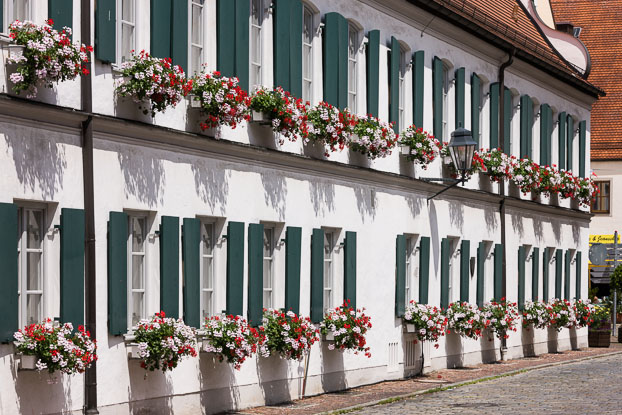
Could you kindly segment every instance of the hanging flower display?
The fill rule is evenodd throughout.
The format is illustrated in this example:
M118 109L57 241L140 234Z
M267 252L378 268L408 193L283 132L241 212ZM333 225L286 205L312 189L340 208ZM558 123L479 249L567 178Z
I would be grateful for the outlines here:
M329 157L329 151L332 152L344 149L348 142L353 126L356 122L356 118L346 110L341 111L337 108L324 102L320 102L319 104L312 108L307 112L308 130L308 139L313 141L322 143L326 146L325 155Z
M174 369L183 358L190 356L196 357L196 334L194 329L188 326L180 319L166 318L165 314L162 310L160 313L156 313L154 317L150 319L144 319L139 322L138 327L135 332L135 340L138 345L138 355L141 360L141 367L149 371L160 370L164 372Z
M453 331L461 336L474 339L481 337L483 328L480 310L474 305L464 302L458 302L454 303L451 303L445 311L445 315L447 319L447 333Z
M206 320L204 328L206 333L203 337L204 343L204 351L215 353L221 362L225 360L229 363L233 364L235 369L239 370L246 359L256 353L259 347L265 339L262 331L249 326L246 320L238 316L214 316Z
M349 142L350 149L365 155L370 159L381 158L385 157L391 154L391 149L397 144L397 137L393 130L391 125L385 122L371 116L365 116L358 118L352 129L352 135Z
M485 304L481 311L481 316L483 327L491 329L499 339L504 338L508 339L510 331L517 331L516 324L519 316L516 302L509 302L503 297L499 302L493 301Z
M278 86L272 90L261 88L256 91L251 97L250 106L251 110L255 112L264 114L268 119L274 132L276 132L291 141L295 141L298 135L303 138L308 137L307 114L307 105L300 99L295 98ZM285 141L280 137L279 141L282 145Z
M440 337L445 335L445 331L448 321L448 319L438 307L425 304L421 304L411 301L407 307L403 318L404 324L410 324L414 325L415 335L418 341L431 341L435 343L433 347L438 348L438 341Z
M89 71L86 66L89 60L89 54L94 49L90 46L71 42L71 28L66 27L60 32L52 28L53 22L50 18L41 26L28 21L22 22L18 20L9 25L9 36L13 43L24 46L24 51L20 54L11 54L8 59L8 63L16 64L16 70L9 75L9 80L14 84L13 91L18 94L22 91L26 91L28 99L37 95L37 86L41 84L50 89L54 83L74 79L81 74L88 75Z
M364 314L365 309L355 309L349 306L350 301L348 300L341 305L328 313L320 324L320 328L322 335L331 337L334 344L327 345L331 351L335 348L342 350L352 350L355 354L364 353L366 357L371 357L370 349L366 344L365 334L372 326L370 317Z
M532 302L530 301L526 301L524 306L522 314L522 324L524 328L536 328L540 329L548 327L549 322L549 315L546 307L546 303L539 301Z
M122 97L130 97L139 104L145 114L150 112L153 117L156 112L163 112L169 107L175 107L188 92L192 85L186 82L185 74L180 66L172 64L171 58L155 58L143 50L137 54L133 53L129 60L121 64L121 70L122 78L116 83L116 93Z
M408 160L413 161L421 165L423 169L426 169L429 164L434 161L439 154L443 146L441 142L432 135L422 129L412 125L402 132L400 133L398 142L400 145L408 147L410 150L407 156Z
M250 119L249 112L249 100L247 92L240 87L238 78L234 77L229 78L222 76L220 72L216 71L208 73L202 72L189 80L187 89L191 92L192 99L199 102L200 108L207 119L199 125L204 130L208 128L214 128L220 125L225 125L234 128L244 120L248 121Z
M264 311L263 323L261 329L265 338L260 347L260 353L264 358L276 353L287 359L296 360L301 360L305 354L318 339L318 330L310 321L308 317L301 317L290 311L285 313L278 310L269 309Z
M36 370L41 371L46 370L50 373L59 372L69 374L83 373L89 365L97 359L96 350L96 341L90 339L90 333L81 326L75 332L72 323L67 323L57 326L50 318L41 324L32 324L14 333L16 350L24 356L34 356L36 360Z

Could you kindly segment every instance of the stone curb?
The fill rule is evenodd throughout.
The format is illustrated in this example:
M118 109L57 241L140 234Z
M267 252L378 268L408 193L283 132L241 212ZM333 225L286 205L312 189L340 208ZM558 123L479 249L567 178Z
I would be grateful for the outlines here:
M622 350L593 356L587 356L560 362L553 362L525 368L510 371L457 382L449 384L440 384L435 387L405 394L393 396L334 410L319 413L316 415L331 415L352 412L369 407L378 406L397 401L408 399L422 394L433 393L440 388L447 389L451 389L469 385L474 383L478 383L502 377L512 376L530 371L552 367L589 360L622 354ZM390 402L382 403L389 400Z

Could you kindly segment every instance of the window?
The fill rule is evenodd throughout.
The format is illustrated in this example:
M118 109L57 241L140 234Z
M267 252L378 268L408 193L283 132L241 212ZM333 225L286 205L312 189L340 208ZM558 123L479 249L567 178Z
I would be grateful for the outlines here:
M419 275L417 252L418 248L416 248L417 236L406 237L406 288L405 292L406 296L405 300L407 304L412 300L418 300L416 295L418 291L418 273Z
M449 237L450 243L449 273L448 290L449 303L459 301L460 297L460 256L461 252L460 245L460 238L456 237Z
M408 57L408 53L402 46L400 49L400 58L399 81L399 95L398 114L399 112L398 121L399 125L398 126L400 129L406 127L405 120L405 107L406 95L405 76L409 62Z
M313 39L314 35L313 22L313 13L307 5L304 5L303 10L303 76L303 94L302 99L311 103L313 99L312 95L313 73Z
M203 222L201 228L201 261L200 265L201 285L201 314L203 318L210 317L214 315L214 256L214 223L209 223Z
M273 295L274 273L274 228L264 226L263 247L263 308L273 308Z
M203 21L204 0L191 0L191 28L190 51L190 74L201 73L201 66L203 62L203 38L204 34Z
M128 303L128 327L136 326L141 319L145 318L146 314L145 309L145 293L146 271L146 244L145 244L147 220L146 216L129 216L129 226L128 247L129 251L128 270L128 282L129 288Z
M135 0L117 0L117 35L117 62L121 63L130 59L131 51L136 49L135 45L136 19Z
M43 239L45 223L45 209L23 208L18 209L18 243L19 305L20 327L40 322L43 317L42 309L43 301L43 279L44 275L43 264Z
M3 24L5 34L9 32L9 25L16 20L24 21L27 20L33 20L32 15L32 0L12 0L4 2L4 7L3 14L5 17ZM2 4L0 4L0 10L3 8Z
M595 185L598 190L592 202L592 213L610 213L610 197L611 185L609 181L596 181Z
M349 23L348 40L348 107L352 112L356 113L357 109L357 58L359 43L359 30L353 25Z
M250 46L251 50L250 55L251 56L250 63L250 86L255 87L262 84L262 27L264 10L263 5L263 0L251 0L250 37L251 37Z
M324 310L327 311L333 308L333 302L334 268L334 257L333 253L335 245L334 244L335 234L332 232L324 231L324 283L323 300Z
M443 110L442 121L442 129L443 139L448 139L449 137L448 124L449 126L449 92L451 83L450 76L450 67L445 63L443 63L443 77L442 100Z
M486 147L483 145L483 141L484 118L484 105L486 97L489 94L485 92L485 86L483 80L480 83L480 88L479 95L480 99L478 107L479 115L479 128L477 140L481 148Z

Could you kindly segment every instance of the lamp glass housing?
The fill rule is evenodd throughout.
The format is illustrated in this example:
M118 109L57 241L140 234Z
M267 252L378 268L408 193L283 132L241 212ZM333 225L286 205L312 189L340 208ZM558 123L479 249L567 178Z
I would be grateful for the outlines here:
M472 164L475 148L477 144L473 139L470 131L463 128L459 128L451 133L451 139L449 145L448 145L451 158L456 170L463 174L470 169Z

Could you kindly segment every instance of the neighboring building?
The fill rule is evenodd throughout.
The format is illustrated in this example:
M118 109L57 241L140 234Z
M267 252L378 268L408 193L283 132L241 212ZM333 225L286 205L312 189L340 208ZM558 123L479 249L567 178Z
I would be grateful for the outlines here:
M398 122L399 131L415 122L445 141L462 121L484 149L499 142L499 68L514 53L513 63L505 70L504 119L507 152L519 156L525 147L540 164L559 164L579 174L590 173L590 110L601 91L583 79L590 62L573 37L550 29L537 18L530 0L341 0L217 0L167 1L97 0L91 44L95 44L92 114L82 111L80 79L62 84L31 99L16 96L7 88L4 62L0 67L0 175L0 258L2 283L21 288L17 307L7 307L16 297L15 290L0 290L1 342L10 342L12 330L44 317L61 317L61 305L82 307L83 291L66 282L77 275L62 267L71 238L81 234L84 187L81 136L86 121L93 116L98 348L97 392L100 414L149 411L183 413L215 412L299 398L305 365L276 358L250 360L239 372L204 355L185 361L170 374L145 373L135 361L129 361L123 335L135 322L164 308L169 315L213 315L230 308L226 298L237 299L247 315L249 224L263 224L269 265L265 274L264 306L285 307L287 229L301 228L299 289L301 314L340 303L347 295L370 315L374 325L368 336L372 358L329 351L325 342L312 347L305 393L316 394L418 373L420 348L404 330L395 310L396 294L438 305L462 299L475 303L500 296L502 286L510 300L586 297L589 212L571 200L517 194L506 182L503 194L483 174L429 202L425 200L443 187L419 179L439 176L445 171L439 160L424 172L395 152L389 157L363 164L345 151L325 159L299 141L279 145L267 127L245 123L234 130L223 127L218 139L199 132L199 117L184 103L152 118L140 113L133 102L114 96L114 72L133 50L145 49L196 71L204 61L209 69L240 77L243 87L282 85L313 103L324 100L362 115L367 113ZM49 385L45 376L15 370L13 345L0 343L0 414L79 412L83 404L84 379L78 375ZM494 360L500 343L462 339L451 334L436 349L425 344L425 370ZM183 218L200 220L203 246L201 301L190 310L184 286L185 257L181 240ZM563 330L552 339L544 329L531 334L511 333L507 341L509 358L548 351L552 340L559 351L587 345L587 330ZM2 31L17 17L42 23L49 15L74 26L73 39L81 39L79 2L41 2L45 5L18 10L4 0ZM323 302L311 304L311 253L325 251ZM238 260L243 259L243 285L227 284ZM396 286L396 262L408 269L404 286ZM301 11L290 19L279 20L279 6ZM324 231L323 246L310 246L313 230ZM389 80L399 87L390 112ZM121 304L128 312L120 318L108 304ZM120 286L117 277L122 274L137 285ZM398 235L408 248L395 252ZM503 282L502 256L505 249L506 278ZM355 255L355 261L345 261L345 251ZM389 53L400 53L400 60L389 60ZM283 62L277 53L292 53ZM25 265L10 271L18 259ZM13 242L18 227L18 250ZM345 278L351 293L345 295Z

